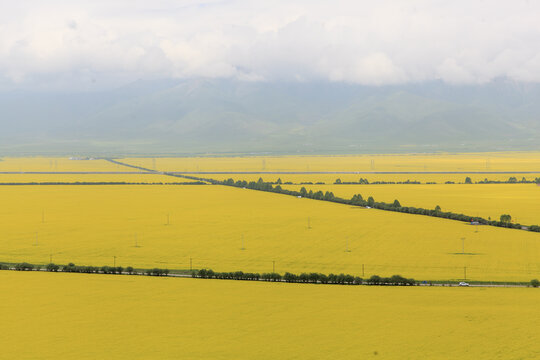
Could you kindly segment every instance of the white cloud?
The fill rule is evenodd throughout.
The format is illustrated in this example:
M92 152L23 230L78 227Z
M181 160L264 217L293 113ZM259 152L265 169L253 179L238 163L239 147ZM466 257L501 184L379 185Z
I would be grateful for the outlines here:
M140 78L173 77L224 77L248 80L324 80L376 85L441 79L450 83L483 83L498 77L507 77L521 81L540 82L540 3L531 1L353 1L227 1L109 1L77 2L65 0L37 1L28 0L20 3L4 2L0 5L0 78L8 79L12 86L110 86Z

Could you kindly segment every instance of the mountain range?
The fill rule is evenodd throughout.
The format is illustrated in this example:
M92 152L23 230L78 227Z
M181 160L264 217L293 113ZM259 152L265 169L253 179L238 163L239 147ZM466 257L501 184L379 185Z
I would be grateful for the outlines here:
M14 91L0 93L0 154L47 153L80 154L179 154L235 153L335 153L465 151L523 150L540 148L540 85L515 82L503 79L480 85L454 85L438 82L388 86L364 86L342 83L310 82L274 83L208 79L168 80L141 80L113 90L93 92L51 92Z

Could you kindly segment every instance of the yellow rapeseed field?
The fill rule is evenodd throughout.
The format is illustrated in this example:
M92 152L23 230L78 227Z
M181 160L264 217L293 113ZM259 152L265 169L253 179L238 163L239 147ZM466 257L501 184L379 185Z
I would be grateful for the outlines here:
M528 288L496 288L386 287L315 285L190 279L156 278L116 275L100 275L0 272L0 291L3 295L0 307L3 329L0 344L2 358L31 359L71 358L82 359L388 359L459 359L490 360L535 359L540 357L538 335L540 290Z
M361 276L398 274L419 279L462 279L485 280L529 280L540 275L540 234L492 227L481 227L477 233L474 227L456 221L353 207L339 204L229 187L209 185L185 186L8 186L0 187L0 261L46 263L51 261L62 264L73 262L80 265L113 265L189 269L190 257L194 268L205 267L220 271L246 271L271 272L274 263L276 272L292 271L346 272Z
M446 171L474 172L479 171L520 171L540 173L540 152L495 152L493 153L470 153L454 154L450 153L430 154L358 155L316 156L283 156L217 157L161 158L135 158L123 159L128 163L145 167L158 169L164 171L202 171L206 172L263 171L388 171L400 172L417 171L423 172Z
M161 183L184 182L192 182L196 180L186 179L151 173L134 173L122 174L63 174L59 173L43 174L28 174L24 173L8 174L0 174L0 183L21 183L44 182L120 182L143 183Z
M398 199L401 205L433 209L438 205L444 210L474 216L490 217L498 220L501 214L510 214L514 222L529 225L540 224L540 187L535 184L489 184L421 185L412 184L392 185L341 185L281 185L285 188L299 191L303 186L308 190L327 192L331 191L336 196L349 199L356 194L361 194L366 200L370 195L377 201L390 203Z
M20 157L12 158L0 158L0 172L23 172L27 171L44 172L82 171L99 171L97 172L108 171L137 172L140 170L117 165L109 162L103 159L87 160L72 160L68 157Z

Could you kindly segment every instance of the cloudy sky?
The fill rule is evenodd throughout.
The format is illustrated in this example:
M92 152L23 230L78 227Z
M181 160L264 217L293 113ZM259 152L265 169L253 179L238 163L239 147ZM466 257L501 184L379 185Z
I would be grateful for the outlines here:
M253 81L327 81L377 85L442 80L449 83L466 84L484 83L499 77L528 82L540 82L540 1L354 1L277 0L267 1L177 1L103 0L83 1L61 0L20 1L2 1L0 5L0 88L5 89L30 88L53 89L99 89L118 86L139 79L209 77L239 79Z

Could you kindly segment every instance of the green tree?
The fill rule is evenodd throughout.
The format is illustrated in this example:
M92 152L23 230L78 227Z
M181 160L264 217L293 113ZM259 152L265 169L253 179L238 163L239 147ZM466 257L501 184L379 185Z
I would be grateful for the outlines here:
M49 263L46 267L46 270L50 272L57 272L59 270L59 266L53 263Z
M24 262L15 265L15 270L22 271L30 271L34 269L34 265Z
M369 197L367 202L368 206L373 207L375 203L374 198L371 196Z
M400 202L396 199L395 199L392 205L394 207L401 207L401 206Z
M509 214L502 214L500 217L500 221L504 223L510 223L512 218Z
M536 288L540 286L540 281L537 279L533 279L533 281L532 279L530 283L531 285L531 286Z
M441 207L438 205L436 205L435 210L435 211L440 212L441 211Z
M470 177L466 177L465 182L465 184L472 184L472 181Z
M342 184L342 182L340 178L339 178L335 180L335 184Z

